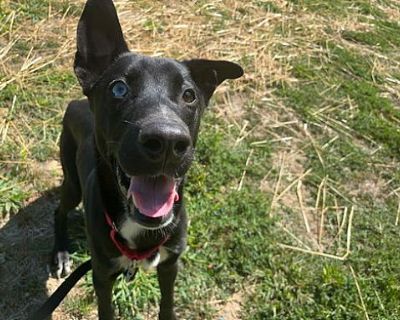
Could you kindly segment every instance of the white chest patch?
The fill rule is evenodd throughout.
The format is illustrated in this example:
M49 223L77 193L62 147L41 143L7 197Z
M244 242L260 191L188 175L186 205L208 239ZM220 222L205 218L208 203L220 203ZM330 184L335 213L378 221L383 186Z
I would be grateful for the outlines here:
M139 224L128 217L125 220L119 227L119 232L123 238L127 240L129 244L131 239L135 238L140 232L144 230Z

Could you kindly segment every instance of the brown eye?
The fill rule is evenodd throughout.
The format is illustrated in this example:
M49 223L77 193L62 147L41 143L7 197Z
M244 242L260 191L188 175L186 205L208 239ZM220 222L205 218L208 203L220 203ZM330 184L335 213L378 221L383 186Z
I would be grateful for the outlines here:
M185 102L189 104L194 102L196 100L196 96L194 90L192 89L186 89L183 94L182 97Z

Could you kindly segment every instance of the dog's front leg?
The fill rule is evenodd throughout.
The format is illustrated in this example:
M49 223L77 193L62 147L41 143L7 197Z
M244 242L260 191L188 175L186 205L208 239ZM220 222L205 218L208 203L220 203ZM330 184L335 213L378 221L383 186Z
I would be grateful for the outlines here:
M97 297L98 305L98 314L99 320L110 320L114 319L114 311L112 305L112 289L117 275L110 275L106 272L101 271L101 269L93 268L93 281L95 292Z
M177 320L174 310L174 285L178 269L178 264L177 260L170 264L160 264L157 268L157 273L161 294L160 311L159 316L159 320Z

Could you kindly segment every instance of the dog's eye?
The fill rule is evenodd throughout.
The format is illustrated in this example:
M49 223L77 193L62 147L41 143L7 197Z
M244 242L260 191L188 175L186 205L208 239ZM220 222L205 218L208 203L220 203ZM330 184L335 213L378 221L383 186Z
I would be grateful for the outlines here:
M128 92L128 88L127 84L123 81L122 80L118 80L111 84L111 91L114 97L117 98L122 98L126 96Z
M182 97L185 102L191 104L189 103L193 103L196 99L196 96L194 90L192 89L186 89L183 93Z

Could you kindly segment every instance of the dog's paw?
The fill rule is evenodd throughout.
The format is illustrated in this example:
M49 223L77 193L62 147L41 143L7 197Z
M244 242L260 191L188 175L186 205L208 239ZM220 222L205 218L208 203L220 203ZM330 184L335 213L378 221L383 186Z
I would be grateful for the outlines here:
M59 279L63 276L68 276L71 272L72 260L70 259L68 251L57 251L53 256L53 272L55 276Z

